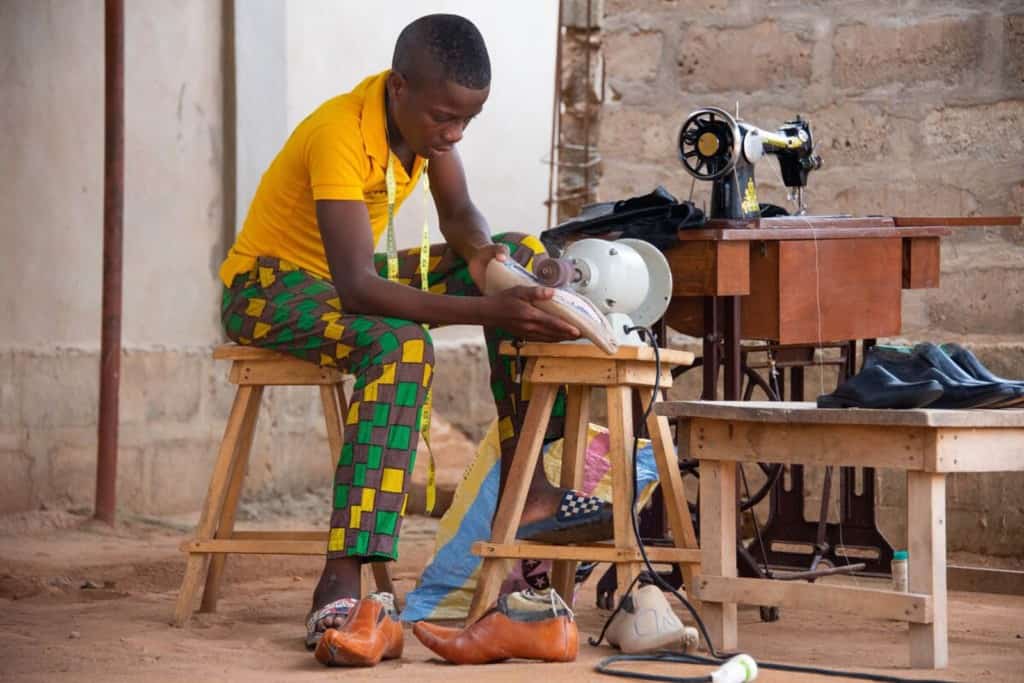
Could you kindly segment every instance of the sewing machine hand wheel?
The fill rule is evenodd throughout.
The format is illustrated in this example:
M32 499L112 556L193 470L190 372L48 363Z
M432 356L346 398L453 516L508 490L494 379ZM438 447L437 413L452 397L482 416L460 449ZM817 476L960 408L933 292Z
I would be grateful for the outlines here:
M713 107L706 107L697 110L690 114L683 124L679 134L678 144L680 159L687 171L697 179L710 181L724 176L732 171L741 152L742 136L738 125L734 118L723 110Z

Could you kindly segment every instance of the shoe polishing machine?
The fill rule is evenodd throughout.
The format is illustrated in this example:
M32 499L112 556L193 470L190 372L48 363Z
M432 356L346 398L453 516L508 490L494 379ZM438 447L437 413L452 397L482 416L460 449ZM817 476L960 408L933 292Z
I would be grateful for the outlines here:
M664 255L654 246L642 240L624 239L613 241L590 238L571 243L559 258L542 258L535 261L534 273L530 273L513 260L494 261L488 266L486 291L490 293L518 285L553 287L556 295L550 300L538 302L537 306L565 320L579 329L584 337L608 353L614 353L620 345L644 345L635 328L651 326L663 316L670 302L672 287L671 269Z

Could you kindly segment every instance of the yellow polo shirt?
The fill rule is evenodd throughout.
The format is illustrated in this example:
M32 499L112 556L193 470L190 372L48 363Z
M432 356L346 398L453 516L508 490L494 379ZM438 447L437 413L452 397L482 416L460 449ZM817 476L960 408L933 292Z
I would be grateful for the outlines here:
M285 259L320 277L330 278L329 269L315 211L315 201L323 199L364 201L368 209L375 245L387 226L386 164L390 153L387 140L384 95L388 70L364 80L350 92L328 100L298 125L261 179L242 229L219 271L222 282L229 287L236 275L252 270L257 256L270 256ZM423 170L424 160L417 156L410 177L396 157L394 163L397 190L396 210L415 187Z

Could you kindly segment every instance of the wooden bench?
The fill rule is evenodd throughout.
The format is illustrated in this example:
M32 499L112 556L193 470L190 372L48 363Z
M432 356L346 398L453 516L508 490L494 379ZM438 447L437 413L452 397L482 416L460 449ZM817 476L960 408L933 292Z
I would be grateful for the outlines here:
M681 402L664 402L655 406L659 415L683 418L679 450L700 461L700 535L703 572L695 587L702 604L702 616L718 649L731 650L737 647L737 603L823 609L909 623L911 666L923 668L945 668L948 662L945 494L946 474L956 472L1024 471L1024 410L818 410L813 403L779 402ZM736 578L736 463L772 462L811 465L859 466L905 470L907 474L909 592L860 587Z
M228 379L238 387L211 478L208 493L193 540L183 543L181 549L189 555L174 615L175 624L185 626L193 611L194 598L206 576L200 610L212 612L216 610L219 588L227 554L325 555L329 531L234 531L234 522L253 440L263 391L266 386L319 386L324 411L330 455L330 477L334 473L343 443L343 420L348 408L343 389L344 375L335 369L322 367L275 351L232 344L218 346L213 353L214 359L232 361ZM393 592L386 566L382 563L369 563L379 590Z

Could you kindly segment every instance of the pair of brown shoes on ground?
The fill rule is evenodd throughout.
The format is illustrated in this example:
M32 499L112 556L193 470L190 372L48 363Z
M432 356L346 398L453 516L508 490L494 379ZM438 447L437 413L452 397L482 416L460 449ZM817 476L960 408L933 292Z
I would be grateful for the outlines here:
M528 589L500 597L497 604L478 621L464 629L452 628L421 622L415 624L413 632L424 645L449 662L456 664L483 664L518 658L555 662L575 661L578 651L578 630L571 611L552 588L539 592ZM359 601L340 628L326 631L317 646L315 655L318 661L329 666L373 666L383 660L401 657L403 647L403 631L394 606L394 597L387 593L378 593Z

